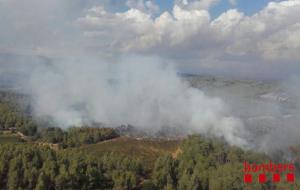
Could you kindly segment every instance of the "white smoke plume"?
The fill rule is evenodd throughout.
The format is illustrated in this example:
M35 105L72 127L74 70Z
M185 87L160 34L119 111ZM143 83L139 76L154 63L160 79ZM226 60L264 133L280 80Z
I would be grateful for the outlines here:
M192 88L181 80L174 69L154 58L144 58L133 56L122 59L124 60L116 63L107 63L103 61L88 59L65 59L54 63L50 66L39 66L32 74L29 91L33 96L36 116L46 116L51 118L61 126L67 127L71 125L80 125L90 121L104 123L113 126L117 126L123 124L130 124L146 131L154 132L163 129L164 127L180 129L186 133L198 132L204 134L212 135L225 138L229 143L241 146L246 146L246 141L242 139L245 132L242 123L236 118L232 117L221 99L208 97L198 89Z
M204 93L191 87L177 76L177 71L193 73L249 77L258 79L271 77L278 79L288 77L292 74L299 74L300 27L299 22L300 2L296 0L274 1L252 15L248 15L236 9L228 10L214 18L210 13L210 8L222 1L214 0L175 0L174 6L167 10L160 10L155 1L149 0L96 1L90 0L29 0L25 1L13 0L0 0L0 77L7 79L12 75L19 79L30 77L29 82L23 79L23 89L33 97L34 112L37 117L45 116L51 118L60 126L80 125L89 122L100 122L113 126L124 124L130 124L148 131L158 131L165 127L178 128L187 133L198 132L210 135L223 136L229 143L242 146L246 144L245 136L257 147L267 150L275 146L279 147L298 142L299 106L299 99L283 104L264 99L274 99L273 93L254 94L252 88L238 84L227 92L219 91L215 94ZM258 131L253 126L260 130L275 126L270 132L266 130L260 137L251 138L251 133L254 137ZM128 54L156 56L161 59L130 56ZM173 63L174 68L166 65L164 61ZM293 93L298 97L299 93L294 87ZM128 55L117 60L122 54ZM226 104L220 99L214 97L222 97ZM291 112L290 104L295 107ZM124 4L129 8L124 10ZM265 87L257 85L259 89ZM44 61L48 64L39 63Z

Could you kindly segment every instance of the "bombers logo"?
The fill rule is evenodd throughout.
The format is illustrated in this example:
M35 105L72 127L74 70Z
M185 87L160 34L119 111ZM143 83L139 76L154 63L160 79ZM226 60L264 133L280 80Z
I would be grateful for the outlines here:
M252 163L252 164L245 162L244 163L244 182L247 183L253 183L254 180L258 180L259 183L266 183L267 181L271 181L274 183L284 182L293 183L295 182L295 168L294 164L277 164L270 162L266 164L258 164ZM256 172L258 175L258 179L253 179L253 177ZM271 179L268 179L267 174L268 173L272 174L271 175Z

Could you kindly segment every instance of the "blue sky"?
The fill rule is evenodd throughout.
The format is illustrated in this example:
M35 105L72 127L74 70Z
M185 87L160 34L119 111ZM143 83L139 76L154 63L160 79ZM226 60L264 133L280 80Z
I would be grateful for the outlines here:
M247 15L251 15L257 12L266 6L272 0L237 0L237 4L235 6L231 5L230 4L228 0L220 0L220 2L211 8L211 11L210 11L213 18L217 17L219 15L225 11L231 8L235 8L242 12L243 12ZM167 10L171 10L173 6L174 0L156 0L156 2L160 7L162 11Z

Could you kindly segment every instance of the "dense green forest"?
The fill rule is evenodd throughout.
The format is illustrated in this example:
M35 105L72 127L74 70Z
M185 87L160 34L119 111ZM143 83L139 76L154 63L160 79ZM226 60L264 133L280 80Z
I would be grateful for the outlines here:
M246 185L243 180L243 165L244 161L251 163L267 163L271 158L263 154L244 150L237 147L229 146L223 139L209 138L199 135L193 135L179 141L170 141L121 138L115 130L110 128L80 127L71 127L66 130L56 127L46 125L33 119L30 115L30 107L25 104L21 105L18 100L22 100L23 96L0 94L0 189L19 190L28 190L35 189L39 190L80 189L102 189L129 190L133 189L154 190L158 189L173 190L241 190L246 188L258 190L277 189L297 189L298 182L293 184L283 183L273 184L269 181L263 184L256 182ZM24 134L26 138L18 137L18 132ZM153 154L150 160L146 158ZM54 149L52 145L59 145Z
M15 128L19 131L26 135L32 136L36 134L37 130L37 123L31 118L30 113L30 108L29 104L25 104L29 100L26 100L26 96L10 92L0 92L0 129L8 129Z
M246 160L252 163L261 163L268 162L268 157L264 155L242 150L236 147L230 147L224 142L213 139L207 139L198 135L193 135L183 141L180 147L181 153L175 158L168 154L157 158L154 166L151 171L146 170L142 162L139 160L130 156L123 156L112 154L105 154L96 157L92 154L85 154L78 148L54 150L47 146L39 146L31 143L17 144L11 144L9 143L0 145L0 188L5 189L93 189L164 189L170 189L187 190L185 189L213 190L244 189L245 185L243 181L243 162ZM253 189L269 189L274 186L270 183L262 184L255 183L248 185ZM280 184L276 186L292 188L289 184Z
M61 147L65 148L70 147L78 147L84 144L94 144L98 142L115 138L119 136L114 129L108 128L96 128L85 126L87 127L72 127L66 130L65 131L60 128L54 127L50 127L40 128L40 130L37 134L36 138L38 141L50 143L58 143Z
M38 189L42 190L47 189L111 189L113 188L120 189L124 188L129 189L135 188L138 183L138 177L143 173L141 165L137 160L133 159L122 158L118 156L108 155L99 158L95 158L87 155L81 154L81 152L74 150L65 150L55 151L47 147L42 147L34 145L0 145L0 187L4 189Z

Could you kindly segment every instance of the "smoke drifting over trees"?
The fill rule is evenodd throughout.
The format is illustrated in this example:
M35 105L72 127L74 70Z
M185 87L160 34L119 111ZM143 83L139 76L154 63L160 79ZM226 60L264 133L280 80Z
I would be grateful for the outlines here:
M299 74L299 18L300 3L296 0L291 0L271 2L252 16L235 9L226 10L214 19L208 10L219 3L215 0L209 1L194 0L190 1L175 0L170 10L160 10L155 1L117 1L46 0L42 2L37 0L30 0L23 2L16 0L0 0L0 24L2 29L0 33L0 78L9 83L17 83L20 91L31 95L33 108L36 117L47 117L64 127L92 122L99 122L112 126L123 124L130 124L150 132L154 132L166 128L176 129L185 134L196 132L223 137L232 144L243 146L252 146L254 140L268 149L272 144L270 139L276 138L280 145L285 144L287 137L291 143L297 142L299 120L294 119L299 112L298 98L284 105L270 99L276 99L276 94L259 92L253 96L259 101L246 101L246 88L234 87L230 93L220 90L212 94L191 87L178 76L177 72L225 74L231 76L244 75L255 78L285 78ZM276 126L274 130L255 139L257 131L253 132L253 125L259 128L265 124ZM294 108L281 109L289 104L293 104ZM293 92L297 98L299 94L294 88ZM262 119L257 116L269 117L273 119ZM283 131L286 135L281 137Z
M136 127L143 129L148 132L156 132L163 129L164 127L173 128L180 131L184 134L188 134L194 132L198 132L210 135L222 136L230 143L243 146L247 143L243 139L244 131L242 122L238 119L232 116L221 99L208 97L201 91L191 87L177 76L175 70L168 66L164 65L157 59L143 58L134 56L129 58L123 58L121 62L110 64L96 60L86 59L80 59L62 60L47 67L41 66L36 69L31 75L27 91L33 96L34 113L39 117L44 116L51 118L61 126L68 127L74 125L80 125L91 122L100 122L112 126L117 126L123 124L130 124Z

